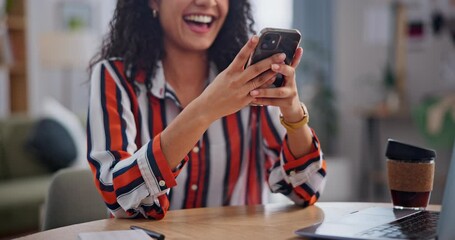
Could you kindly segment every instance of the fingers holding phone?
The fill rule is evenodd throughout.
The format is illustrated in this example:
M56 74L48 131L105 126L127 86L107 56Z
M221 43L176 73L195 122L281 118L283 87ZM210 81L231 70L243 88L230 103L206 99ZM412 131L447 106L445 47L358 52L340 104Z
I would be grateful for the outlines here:
M283 63L274 63L270 65L270 71L274 72L276 76L278 74L283 77L283 82L281 86L281 88L290 87L292 87L291 88L296 86L295 79L295 70L296 68L299 64L303 53L303 49L300 47L298 47L295 53L294 57L291 62L290 65ZM261 92L264 92L271 93L275 92L275 89L270 89L266 91L265 90ZM272 96L262 96L265 97L274 97Z
M289 65L284 63L276 63L271 65L271 69L274 73L279 74L283 77L283 82L281 87L267 88L258 88L250 92L250 95L255 98L252 103L255 105L269 105L278 106L281 108L287 108L300 102L298 96L298 95L295 77L295 68L299 65L303 52L302 48L298 47L295 52L294 58L290 61Z
M261 87L267 82L263 80L269 80L275 77L277 75L270 68L272 64L279 64L284 62L285 58L285 54L281 53L278 53L270 57L264 59L250 66L243 71L244 79L248 80L246 83L251 86L248 91L250 91L256 88Z
M295 82L295 70L298 65L299 65L303 52L303 50L300 46L296 51L294 57L289 65L287 64L276 64L276 63L271 65L271 70L277 74L279 74L283 76L283 82L281 86L283 87L287 86L292 87L296 85Z
M292 61L290 66L294 68L296 68L300 63L300 61L303 55L303 49L302 47L298 47L295 52L294 57Z
M286 56L284 60L284 64L291 65L298 46L300 42L301 36L300 31L293 29L266 28L261 31L258 44L255 49L248 62L247 66L251 66L258 62L275 54L280 53L284 53ZM277 73L275 82L273 84L274 87L278 87L282 86L284 79L282 75L278 74Z
M240 84L244 84L257 78L267 73L270 69L270 65L274 63L280 63L285 62L286 54L279 52L270 54L270 55L256 61L254 65L244 68L244 63L247 62L251 55L254 55L253 52L257 47L258 42L260 41L257 36L253 36L250 40L240 51L229 66L224 72L228 72L229 75L234 75L239 74L240 83Z

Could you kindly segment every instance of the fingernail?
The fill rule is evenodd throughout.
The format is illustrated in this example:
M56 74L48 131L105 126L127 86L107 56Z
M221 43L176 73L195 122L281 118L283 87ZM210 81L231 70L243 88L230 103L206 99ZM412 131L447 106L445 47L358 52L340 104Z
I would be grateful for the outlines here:
M272 64L271 66L272 70L277 70L281 67L277 64Z
M268 80L268 83L273 83L276 79L276 74L275 76Z
M250 90L250 95L253 96L257 96L259 93L259 91L257 90L252 90L251 92Z
M258 41L258 36L254 35L251 39L252 44L253 43L257 43Z

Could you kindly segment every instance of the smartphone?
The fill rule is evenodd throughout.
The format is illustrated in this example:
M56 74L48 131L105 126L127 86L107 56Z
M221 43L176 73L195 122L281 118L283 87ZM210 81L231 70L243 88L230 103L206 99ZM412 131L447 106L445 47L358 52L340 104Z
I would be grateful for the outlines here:
M299 31L295 29L266 28L265 28L260 32L258 45L251 56L248 66L273 55L277 53L285 53L286 55L285 64L290 65L293 58L296 50L299 45L301 39L301 35ZM283 86L284 78L281 74L277 74L276 79L273 84L274 87L278 87Z

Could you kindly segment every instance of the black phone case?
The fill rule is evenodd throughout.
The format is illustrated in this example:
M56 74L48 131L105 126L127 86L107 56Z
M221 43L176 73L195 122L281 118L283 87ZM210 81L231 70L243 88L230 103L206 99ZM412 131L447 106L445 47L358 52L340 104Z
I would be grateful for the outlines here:
M300 42L301 36L300 32L298 30L292 29L264 28L260 33L259 42L251 58L250 65L260 61L277 53L285 53L286 55L285 64L290 65L293 58L296 50ZM261 47L264 41L264 36L273 33L278 34L280 37L276 48L272 49L264 49ZM282 86L284 80L282 74L277 74L277 78L273 84L276 87Z

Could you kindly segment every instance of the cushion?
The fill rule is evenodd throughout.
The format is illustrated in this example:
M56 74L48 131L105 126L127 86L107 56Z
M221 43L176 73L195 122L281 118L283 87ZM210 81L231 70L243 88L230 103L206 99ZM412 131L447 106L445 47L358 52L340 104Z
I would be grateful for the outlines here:
M86 159L86 133L84 125L82 119L85 119L79 117L56 100L52 98L46 98L43 103L42 116L43 118L52 119L58 122L67 130L74 142L76 149L77 155L71 167L81 167L88 168L88 163Z
M40 161L52 171L56 171L62 168L70 166L75 160L77 156L77 148L74 140L68 131L64 126L54 119L48 118L43 118L38 121L31 133L31 135L27 144L28 149L36 154Z
M88 166L85 156L86 154L86 135L80 119L72 112L66 108L57 101L51 98L46 98L43 103L43 107L41 111L41 115L29 137L28 146L31 152L37 155L40 161L46 165L50 170L55 171L65 167L82 166Z

